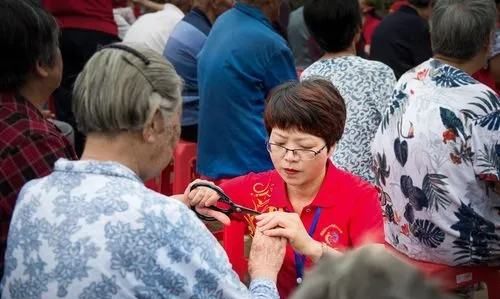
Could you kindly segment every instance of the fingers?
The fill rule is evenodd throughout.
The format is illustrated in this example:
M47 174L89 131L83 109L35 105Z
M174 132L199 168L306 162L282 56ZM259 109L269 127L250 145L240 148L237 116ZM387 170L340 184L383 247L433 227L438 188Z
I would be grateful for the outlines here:
M213 182L197 179L190 184L186 189L185 193L190 206L210 206L215 205L219 197L216 191L209 188L203 187L198 187L192 190L191 189L194 184L199 183L203 183L212 185L218 188Z
M225 225L229 225L231 221L230 222L230 218L226 215L224 213L207 208L203 207L196 207L196 211L202 215L209 217L213 217L214 218L218 221Z
M275 229L271 229L263 231L263 234L269 237L279 237L286 242L286 240L291 238L293 234L292 233L290 230L283 228L273 228Z

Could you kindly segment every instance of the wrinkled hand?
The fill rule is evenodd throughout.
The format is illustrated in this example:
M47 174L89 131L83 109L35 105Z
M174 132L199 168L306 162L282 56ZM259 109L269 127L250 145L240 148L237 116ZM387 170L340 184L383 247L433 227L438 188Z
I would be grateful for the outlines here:
M276 282L278 273L281 268L285 256L286 246L286 241L284 238L276 237L271 237L264 235L261 231L257 230L255 233L252 243L249 259L249 272L251 279L268 279Z
M213 210L207 207L216 206L219 196L214 190L204 187L198 187L192 190L191 191L191 186L196 183L205 183L210 184L218 188L214 183L209 181L197 179L189 184L186 189L184 193L184 201L187 205L191 207L195 207L196 211L201 214L205 216L214 218L225 225L230 225L230 218L223 213Z
M45 110L45 109L41 111L42 114L44 118L49 119L55 119L55 114L50 111L51 110Z
M266 236L275 237L281 237L286 238L295 251L301 254L308 256L316 255L319 249L321 252L321 244L311 238L305 228L298 214L294 213L278 212L272 212L256 216L257 224L257 228L261 230Z

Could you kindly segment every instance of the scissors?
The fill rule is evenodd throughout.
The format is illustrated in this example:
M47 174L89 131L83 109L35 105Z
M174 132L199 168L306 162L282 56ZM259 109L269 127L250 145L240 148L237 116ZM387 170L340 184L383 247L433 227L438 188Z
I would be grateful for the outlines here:
M229 216L234 213L240 213L252 215L259 215L262 213L255 210L247 208L243 206L234 203L229 196L228 196L218 188L212 184L204 183L194 183L190 189L191 191L199 187L205 187L214 190L219 196L218 203L223 205L223 207L212 206L207 208L216 211L221 212ZM192 207L193 210L197 215L200 219L207 221L216 221L216 218L206 216L201 214L196 211L195 207Z

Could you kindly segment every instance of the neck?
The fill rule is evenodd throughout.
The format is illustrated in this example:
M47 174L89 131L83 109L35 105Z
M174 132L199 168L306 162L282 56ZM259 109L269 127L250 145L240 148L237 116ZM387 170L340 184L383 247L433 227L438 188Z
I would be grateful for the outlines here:
M347 56L355 56L356 54L356 50L354 45L351 45L350 47L342 51L337 52L333 52L325 53L322 57L321 59L330 59Z
M121 133L112 137L101 134L91 133L87 137L84 151L80 160L112 161L120 163L135 172L138 176L142 178L139 167L140 163L137 159L135 143L130 133Z
M293 207L295 212L299 214L301 213L303 208L312 202L316 196L322 184L326 173L326 168L322 174L316 178L312 181L299 186L286 185L286 189L288 194L288 197Z
M485 59L481 59L480 55L477 55L472 59L465 61L460 60L447 57L437 54L434 57L434 58L446 64L450 65L454 67L462 70L470 75L471 75L478 71L484 64Z
M406 6L408 6L416 10L418 14L421 18L428 19L428 13L427 13L429 8L424 8L418 7L414 5L407 3Z
M41 111L43 110L43 107L47 101L50 96L51 92L47 92L44 88L35 83L29 82L28 82L19 89L19 93L27 100L30 102Z
M207 7L202 7L201 5L197 5L193 8L196 8L204 13L212 25L215 22L216 18L215 12L211 9Z

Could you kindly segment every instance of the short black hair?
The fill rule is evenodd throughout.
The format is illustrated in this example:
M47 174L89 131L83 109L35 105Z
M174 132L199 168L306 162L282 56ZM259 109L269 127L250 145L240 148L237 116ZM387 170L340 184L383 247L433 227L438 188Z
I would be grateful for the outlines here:
M45 65L54 65L56 52L58 47L59 29L56 20L35 1L31 0L0 0L0 56L3 60L0 64L0 92L5 91L16 91L26 82L28 74L33 70L38 60Z
M417 7L422 8L428 7L432 0L408 0L409 3Z
M304 6L304 16L305 22L310 33L324 51L332 53L342 51L348 48L352 43L354 38L361 28L362 20L360 8L358 0L306 0Z

